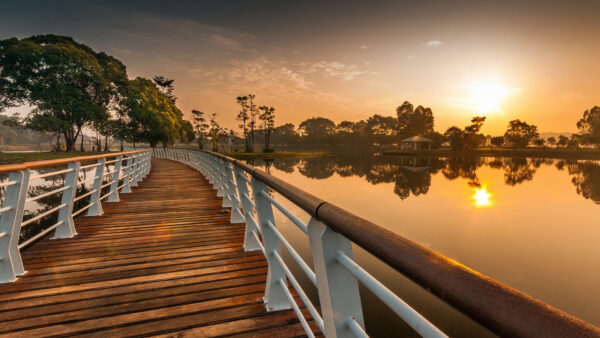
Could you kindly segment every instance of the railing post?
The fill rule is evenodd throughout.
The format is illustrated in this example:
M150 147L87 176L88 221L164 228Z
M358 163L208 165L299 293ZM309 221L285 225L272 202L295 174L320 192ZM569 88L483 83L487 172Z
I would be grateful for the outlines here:
M21 171L9 173L9 181L17 183L7 187L3 205L2 208L11 208L0 215L0 283L10 282L15 280L17 276L23 275L25 272L18 246L20 234L23 211L29 185L30 171L29 169Z
M237 196L236 182L237 184L241 183L234 178L232 165L228 162L224 161L225 165L226 176L228 189L228 195L231 202L231 210L230 223L240 223L244 222L244 218L242 213L240 210L240 198L242 198Z
M123 178L123 186L121 190L121 193L131 193L130 174L132 169L133 161L133 154L130 154L127 159L126 166Z
M280 249L278 239L276 235L267 224L267 222L274 223L272 207L270 203L260 192L268 193L268 188L266 184L254 178L252 180L253 192L257 210L258 222L262 230L262 236L268 267L264 301L267 311L272 311L285 309L289 309L292 307L279 282L279 279L286 280L285 272L278 262L274 252L279 253Z
M67 206L60 209L58 217L58 221L63 223L56 228L53 238L69 238L74 236L77 234L72 215L75 195L77 190L77 183L80 167L80 162L70 162L67 168L72 170L65 175L65 180L64 185L69 188L62 192L61 204L66 204Z
M151 152L146 153L147 159L146 169L144 174L144 178L150 173L151 169L151 164L152 156Z
M118 202L120 201L118 189L119 178L120 176L123 157L124 156L120 155L116 157L116 161L114 164L113 169L112 182L110 186L110 196L109 196L107 201L110 202Z
M95 173L95 177L92 189L97 191L90 195L90 203L94 204L88 209L87 216L98 216L103 214L102 206L100 201L101 193L101 189L104 170L105 163L105 159L103 158L98 160L99 165L96 168Z
M311 250L317 282L317 286L321 308L322 317L324 322L324 333L326 337L354 337L347 324L348 320L352 318L364 328L364 323L361 303L357 279L338 262L336 256L338 251L342 251L346 256L353 258L351 241L332 230L321 222L311 218L308 224L308 230Z
M241 201L243 214L246 226L245 225L244 249L246 252L260 250L261 248L260 244L252 232L255 231L259 231L259 229L253 229L253 220L251 220L252 216L254 213L252 205L248 199L244 197L245 195L249 197L249 193L248 188L246 181L243 177L245 172L240 168L234 165L234 170L236 178L238 194Z

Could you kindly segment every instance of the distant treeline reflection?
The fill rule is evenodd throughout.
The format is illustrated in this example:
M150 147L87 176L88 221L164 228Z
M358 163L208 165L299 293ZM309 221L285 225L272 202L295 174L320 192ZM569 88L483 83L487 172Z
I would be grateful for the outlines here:
M474 157L422 158L418 157L355 156L348 154L332 157L309 158L303 159L279 159L272 161L260 161L252 164L264 166L268 172L273 167L283 172L292 173L296 171L307 177L317 179L325 179L335 174L343 177L358 176L375 185L382 183L394 183L394 193L404 200L409 197L427 194L431 185L431 176L440 173L448 180L454 180L458 178L466 179L471 187L480 187L481 183L477 173L478 169L485 166L503 171L505 184L515 186L532 180L540 166L554 166L557 170L566 171L575 187L578 194L600 205L600 161L551 159L547 158Z

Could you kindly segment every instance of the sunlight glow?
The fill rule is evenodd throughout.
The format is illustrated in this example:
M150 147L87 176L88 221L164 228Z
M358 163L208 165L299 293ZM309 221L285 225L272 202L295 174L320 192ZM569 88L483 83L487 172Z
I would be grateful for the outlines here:
M474 199L476 208L477 207L486 207L491 205L491 201L490 200L491 194L487 192L486 188L484 185L483 187L474 189L474 194L471 199Z
M502 112L502 108L500 106L503 100L515 93L521 91L517 88L510 88L500 83L496 80L483 82L473 82L467 86L470 96L468 100L472 107L482 114L494 112Z

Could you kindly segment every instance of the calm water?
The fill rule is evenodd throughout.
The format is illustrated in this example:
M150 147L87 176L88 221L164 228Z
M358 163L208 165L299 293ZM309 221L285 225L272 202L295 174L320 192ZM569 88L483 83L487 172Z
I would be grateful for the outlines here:
M600 161L588 161L523 158L413 158L381 157L359 158L349 156L253 163L268 169L270 173L369 220L462 263L478 271L596 325L600 325L600 253L598 249L600 236ZM440 328L452 336L486 336L488 332L363 251L355 247L357 261ZM366 290L362 290L367 332L377 336L403 335L411 332L400 320ZM276 211L276 223L308 263L312 265L307 237ZM308 216L277 194L277 199L308 221ZM313 298L317 295L305 278L304 283ZM302 271L296 268L295 274L302 277Z

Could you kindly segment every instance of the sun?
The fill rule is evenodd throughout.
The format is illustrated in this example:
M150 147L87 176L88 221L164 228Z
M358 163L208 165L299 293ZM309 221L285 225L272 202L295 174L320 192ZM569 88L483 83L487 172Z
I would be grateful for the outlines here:
M487 190L485 186L483 187L474 189L475 191L473 197L472 195L472 199L474 199L476 208L477 207L484 207L492 205L490 200L491 194L487 192Z
M493 80L485 82L476 82L470 83L467 87L470 94L468 102L478 111L484 114L496 112L502 112L501 103L508 97L519 91L517 88L510 88L500 83L496 80Z

